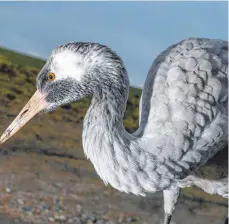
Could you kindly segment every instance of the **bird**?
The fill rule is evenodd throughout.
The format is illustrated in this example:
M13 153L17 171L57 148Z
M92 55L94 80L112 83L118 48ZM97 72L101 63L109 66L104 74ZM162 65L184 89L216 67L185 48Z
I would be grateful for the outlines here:
M210 194L215 194L228 198L228 185L227 178L216 180L207 180L195 176L194 172L228 144L228 41L216 39L190 37L182 40L170 46L157 56L150 68L145 81L139 105L139 126L135 132L128 134L123 125L123 118L127 103L129 88L128 72L120 56L108 46L97 43L87 42L69 42L55 48L50 54L45 64L38 74L36 79L37 90L22 110L1 136L0 143L4 143L38 113L50 112L60 106L91 96L91 102L84 119L82 137L82 144L85 155L92 163L96 171L104 183L122 192L143 196L163 190L164 204L164 213L163 224L169 224L179 196L180 188L195 186Z

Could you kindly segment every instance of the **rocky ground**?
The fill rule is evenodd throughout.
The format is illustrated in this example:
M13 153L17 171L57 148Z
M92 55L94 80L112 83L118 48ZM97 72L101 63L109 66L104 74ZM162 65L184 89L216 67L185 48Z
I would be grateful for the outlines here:
M147 224L151 223L159 224L163 214L163 202L161 193L154 194L144 198L118 192L110 187L106 187L98 177L90 163L83 159L76 159L68 158L52 155L44 155L35 153L15 152L14 153L6 152L0 156L0 223L8 224L11 223L40 223L44 224L49 223L102 224L116 224L120 223ZM174 223L197 224L223 224L224 220L227 215L227 201L217 196L210 196L197 189L194 194L187 190L182 193L173 218Z

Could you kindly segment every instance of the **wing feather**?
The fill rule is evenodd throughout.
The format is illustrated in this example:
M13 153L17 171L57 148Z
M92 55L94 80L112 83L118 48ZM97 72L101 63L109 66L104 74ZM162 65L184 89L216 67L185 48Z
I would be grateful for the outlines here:
M191 170L203 164L218 151L227 144L228 134L228 111L227 107L228 95L228 41L214 40L199 38L190 38L182 41L177 44L173 45L159 55L155 60L148 74L144 87L140 106L141 116L141 121L140 126L135 135L140 137L139 143L141 147L151 153L156 155L163 161L167 161L167 164L176 164L176 172L181 173L189 167Z

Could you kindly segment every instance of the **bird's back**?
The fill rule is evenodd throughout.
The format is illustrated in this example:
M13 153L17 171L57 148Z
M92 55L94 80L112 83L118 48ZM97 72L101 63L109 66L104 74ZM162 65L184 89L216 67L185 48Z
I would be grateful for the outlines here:
M199 38L189 38L171 46L157 57L150 69L144 87L140 107L140 126L135 135L142 137L146 149L151 152L150 142L154 142L154 146L152 152L164 159L175 161L182 167L188 167L191 169L203 164L219 150L227 144L228 134L228 41Z

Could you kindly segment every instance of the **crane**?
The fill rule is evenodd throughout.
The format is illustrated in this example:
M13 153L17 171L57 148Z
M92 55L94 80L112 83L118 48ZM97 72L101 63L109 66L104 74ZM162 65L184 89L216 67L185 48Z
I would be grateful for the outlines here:
M19 114L3 134L0 140L1 144L8 139L38 113L51 111L60 106L92 95L91 103L84 120L82 139L85 155L93 164L96 171L105 184L109 184L116 189L123 192L143 196L147 193L152 193L163 190L164 200L164 224L169 224L178 199L180 189L184 187L196 186L211 194L217 194L228 198L228 184L227 179L217 180L207 180L194 176L193 172L203 165L220 150L227 145L228 139L228 42L223 40L200 38L187 38L169 47L156 57L149 71L144 85L139 108L140 112L138 129L132 134L126 131L122 122L128 97L129 83L127 71L121 58L107 46L96 43L74 42L63 44L52 51L46 63L37 76L37 90Z

